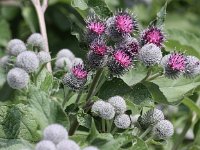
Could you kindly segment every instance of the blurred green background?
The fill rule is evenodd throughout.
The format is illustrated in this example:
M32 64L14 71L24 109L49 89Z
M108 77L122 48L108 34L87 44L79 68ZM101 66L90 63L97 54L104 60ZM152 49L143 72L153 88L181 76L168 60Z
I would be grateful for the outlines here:
M49 0L49 6L45 14L50 48L52 55L54 55L62 48L69 48L75 53L77 57L84 57L84 51L78 46L78 42L76 36L76 32L74 32L74 28L84 28L84 21L83 17L87 14L88 9L87 0ZM170 40L170 44L166 43L167 49L170 49L176 47L177 49L181 49L195 55L200 56L198 49L199 49L200 45L198 40L200 39L200 0L169 0L167 10L167 16L165 24L165 28L167 33ZM9 40L13 38L19 38L25 41L30 34L34 32L39 32L39 28L36 14L34 9L30 0L0 0L0 56L4 54L6 45ZM110 9L114 11L120 8L128 8L134 11L136 15L142 26L147 26L149 22L155 18L156 14L164 4L166 0L104 0Z

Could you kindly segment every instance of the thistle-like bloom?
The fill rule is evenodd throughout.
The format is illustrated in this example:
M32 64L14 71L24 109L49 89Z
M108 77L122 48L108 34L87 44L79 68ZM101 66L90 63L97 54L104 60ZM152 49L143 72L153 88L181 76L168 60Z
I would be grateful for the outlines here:
M126 54L124 50L116 50L111 57L111 60L109 60L108 65L109 69L113 75L119 76L123 74L124 74L124 72L130 68L132 64L132 60L131 55L130 57L127 53Z
M164 115L162 111L158 109L151 109L144 114L138 118L138 121L140 125L143 129L147 129L150 125L153 125L157 123L162 120L164 120Z
M164 40L165 42L165 36L161 28L160 28L153 26L151 27L150 27L143 31L141 35L141 44L144 45L150 43L152 43L158 46L158 47L162 47L163 45Z
M32 51L25 51L21 53L17 56L16 62L16 66L23 69L27 72L30 73L34 72L38 69L39 65L39 60L36 54Z
M115 114L115 112L114 108L110 103L106 102L105 101L104 105L101 106L104 106L100 109L99 110L99 116L104 119L106 120L110 120L110 119L114 118Z
M160 62L162 58L162 54L161 49L154 44L147 44L145 45L140 49L139 54L139 59L147 66L152 66L160 63Z
M75 58L75 57L71 50L67 49L61 49L57 54L56 58L59 59L65 57L71 60L72 62Z
M14 68L10 70L7 75L7 81L10 87L12 87L14 89L21 89L25 88L28 84L29 80L29 76L27 72L20 68Z
M162 139L166 139L170 137L174 134L174 128L171 122L167 120L162 120L158 122L153 128L153 134L154 138L158 140Z
M193 56L186 56L186 63L185 67L184 76L188 78L193 78L198 75L200 74L200 61L197 57Z
M44 136L44 140L48 140L54 142L52 143L57 144L63 140L67 140L68 138L68 133L66 129L61 125L57 124L52 124L48 126L44 129L43 136Z
M167 78L175 79L179 77L180 76L182 72L184 72L186 65L186 57L181 53L176 52L169 54L163 57L161 61L161 64L164 70L164 73Z
M104 107L105 103L105 101L101 100L99 100L95 102L94 103L92 106L91 111L94 116L99 116L100 114L101 109Z
M43 64L51 61L51 57L49 53L50 52L40 51L37 56L38 56L38 58L40 62L40 64Z
M80 150L80 148L78 144L71 140L65 140L61 141L58 145L57 143L56 149L57 147L57 150Z
M43 140L38 143L37 144L35 148L35 150L56 150L56 147L54 143L50 141L47 140Z
M13 41L11 39L11 41L8 47L7 48L9 55L16 56L23 52L27 50L25 44L21 41L17 41L19 40Z
M106 29L106 25L105 24L101 19L96 16L92 16L94 17L88 17L86 20L86 27L87 31L86 32L86 38L87 42L91 43L94 40L100 36L104 35Z
M90 51L89 51L87 56L88 62L90 66L90 67L95 69L96 68L102 67L106 64L107 58L107 54L106 56L108 49L108 48L105 43L104 41L100 40L94 40L90 45Z
M100 150L96 147L92 146L87 146L89 147L86 147L82 150Z
M115 113L118 114L123 114L126 110L126 103L124 99L120 96L115 96L110 98L109 97L108 101L115 109Z
M138 55L139 49L140 49L140 45L138 41L136 41L138 40L130 36L129 36L127 37L123 40L122 41L122 42L117 43L117 46L116 47L124 48L127 53L133 57L134 56Z
M119 32L124 34L131 33L135 30L137 30L137 23L134 16L126 11L119 11L121 12L117 12L114 17L115 17L115 26L118 31Z
M63 79L63 84L68 86L69 87L74 90L80 90L82 87L83 89L83 87L87 80L87 77L88 73L84 67L83 64L79 64L77 65L72 67L71 72L66 74Z
M45 48L45 41L42 35L38 33L33 33L27 40L28 47L34 50L34 48L37 48L37 50L44 50Z
M130 117L126 114L121 114L117 116L116 116L114 120L114 124L117 125L115 126L121 129L128 129L126 128L130 127L131 121L130 122Z
M66 57L62 57L62 58L57 59L55 63L55 70L58 70L67 69L67 71L71 70L73 64L72 63L70 59Z

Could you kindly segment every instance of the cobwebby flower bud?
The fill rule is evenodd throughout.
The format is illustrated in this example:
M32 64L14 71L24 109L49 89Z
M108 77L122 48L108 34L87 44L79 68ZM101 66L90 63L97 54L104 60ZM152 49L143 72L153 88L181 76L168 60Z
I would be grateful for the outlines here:
M40 64L43 64L51 61L51 57L49 53L50 52L40 51L37 56L38 56L38 58L40 62Z
M27 43L28 47L34 50L34 48L37 48L37 50L45 50L45 41L42 35L38 33L33 33L32 36L31 34L27 40Z
M103 106L102 104L103 107L99 109L99 116L104 119L109 120L113 118L114 118L115 114L114 108L110 103L106 102L105 102Z
M61 142L57 144L56 148L58 149L56 150L80 150L80 148L78 144L71 140L65 140L61 141Z
M188 78L193 78L200 74L200 61L197 57L193 56L186 56L186 63L185 67L184 76Z
M10 87L12 87L14 89L20 89L25 88L28 84L29 80L29 76L27 72L20 68L14 68L10 70L7 75L7 81Z
M163 120L159 121L153 128L153 132L152 133L154 138L159 140L162 139L166 139L170 137L174 134L174 128L171 122L167 120Z
M56 70L60 70L67 69L67 71L71 70L72 66L72 63L70 59L66 57L62 57L62 58L57 59L55 63L55 68Z
M25 45L24 42L19 39L13 39L9 41L7 46L7 50L9 54L10 53L14 46L19 45Z
M69 139L68 138L68 133L66 129L61 125L57 124L52 124L48 126L44 129L43 136L44 136L44 140L48 140L53 142L53 143L57 144L63 140Z
M0 66L4 69L6 69L8 66L9 60L9 56L5 55L7 56L2 56L4 57L0 58Z
M152 66L160 63L160 62L162 58L162 53L160 48L153 44L147 44L145 45L140 49L139 54L139 59L147 66Z
M38 69L39 65L39 60L37 56L34 52L30 51L25 51L21 53L17 56L16 62L16 66L23 69L27 72L29 73L34 72Z
M91 111L94 116L99 116L100 115L100 111L103 107L104 104L105 106L105 101L101 100L99 100L95 102L94 103L92 106Z
M126 110L126 103L124 99L120 96L115 96L110 98L109 97L108 101L115 109L115 113L118 114L123 114Z
M119 114L121 115L117 115L114 120L114 125L115 123L116 127L123 129L128 129L126 128L130 127L131 121L130 122L130 117L126 114Z
M38 143L37 144L35 148L35 150L56 150L56 147L54 143L50 141L47 140L43 140Z
M20 43L14 45L10 48L8 52L10 54L8 55L16 56L25 51L26 51L26 48L25 44L20 42Z
M157 123L162 120L164 120L164 115L162 111L158 109L151 109L149 110L144 114L138 118L138 121L140 125L143 129L147 129L150 125L153 125Z
M83 60L80 58L74 58L73 62L73 66L75 66L79 64L84 64Z
M82 150L100 150L96 147L92 146L87 146L89 147L86 147Z
M75 57L71 50L67 49L61 49L57 54L56 58L59 59L65 57L71 60L72 62L75 58Z

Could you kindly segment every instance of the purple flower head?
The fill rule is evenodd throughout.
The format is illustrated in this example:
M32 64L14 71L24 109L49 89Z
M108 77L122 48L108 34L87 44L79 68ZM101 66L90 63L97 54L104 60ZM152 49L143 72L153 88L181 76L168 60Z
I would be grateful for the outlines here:
M180 53L175 52L171 54L168 61L168 65L172 70L183 71L185 69L186 61L185 56L184 55Z
M114 56L115 61L119 63L122 67L127 68L132 64L132 60L131 57L122 50L119 50L115 52L113 56Z
M95 40L90 44L90 50L91 50L96 54L102 56L103 56L107 53L107 49L108 49L106 45L103 41L99 41Z
M130 33L137 29L137 24L134 18L127 12L118 12L115 17L115 25L117 29L120 33Z
M147 29L143 31L141 38L142 42L143 45L148 43L152 43L158 46L159 47L161 47L165 39L165 38L164 34L160 28L156 27L151 27L147 28Z
M79 79L83 79L87 78L87 74L88 74L86 70L85 70L83 65L82 64L78 64L78 65L73 66L72 71L73 75L77 78Z

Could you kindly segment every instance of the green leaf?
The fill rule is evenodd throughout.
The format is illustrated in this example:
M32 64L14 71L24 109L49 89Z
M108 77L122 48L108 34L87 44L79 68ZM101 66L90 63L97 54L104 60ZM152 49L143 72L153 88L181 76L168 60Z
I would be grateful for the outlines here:
M92 9L96 12L95 13L102 17L107 17L112 15L112 13L109 9L107 5L104 0L88 0L88 6L92 8L94 8Z
M88 7L86 2L84 1L86 0L72 0L71 3L72 6L76 8L79 8L81 10L86 10Z
M200 119L200 110L199 106L198 106L193 102L195 101L191 101L193 100L187 97L185 97L182 102L182 103L186 106L193 112L194 111L198 116Z
M35 118L35 117L32 112L32 108L31 110L28 106L22 104L18 104L10 108L6 108L6 106L1 106L0 108L3 113L0 117L0 138L5 139L22 138L26 140L33 141L38 141L39 137L39 136L38 132L37 134L38 124Z
M9 25L7 21L3 19L0 19L0 46L6 47L6 46L8 42L11 38L11 33Z
M167 12L166 14L167 2L168 2L167 0L165 4L161 9L161 10L157 13L156 24L158 27L162 26L164 24L166 16Z
M183 77L181 77L175 80L168 79L164 77L160 77L152 81L154 83L158 85L160 90L164 95L167 99L168 102L172 104L176 104L180 103L181 99L182 101L184 97L192 94L199 89L200 85L200 77L196 77L195 79L186 79Z
M126 140L124 137L118 137L120 138L110 140L110 141L103 145L99 147L100 149L101 150L116 150L120 148Z
M77 115L77 120L79 123L79 125L83 126L89 129L90 129L92 120L92 118L89 114L85 113L83 109L80 109Z
M22 15L26 23L29 27L32 33L35 33L38 28L38 21L37 16L33 7L23 7L22 11Z
M93 118L92 121L90 131L88 136L87 139L87 140L90 144L99 134L98 129L97 131L96 126Z
M174 47L180 51L185 52L190 55L194 55L195 56L200 57L200 50L199 52L200 42L199 44L200 37L199 37L194 34L189 32L183 31L176 29L170 29L168 30L167 31L168 35L169 35L168 39L170 40L164 44L168 47L167 48L166 50L170 51L174 51Z
M132 145L131 149L136 150L148 150L148 147L145 142L137 137L134 137L133 142L133 147Z
M0 149L3 150L33 150L33 146L29 143L28 142L28 141L16 139L12 139L6 140L8 139L4 140L6 139L0 139Z

